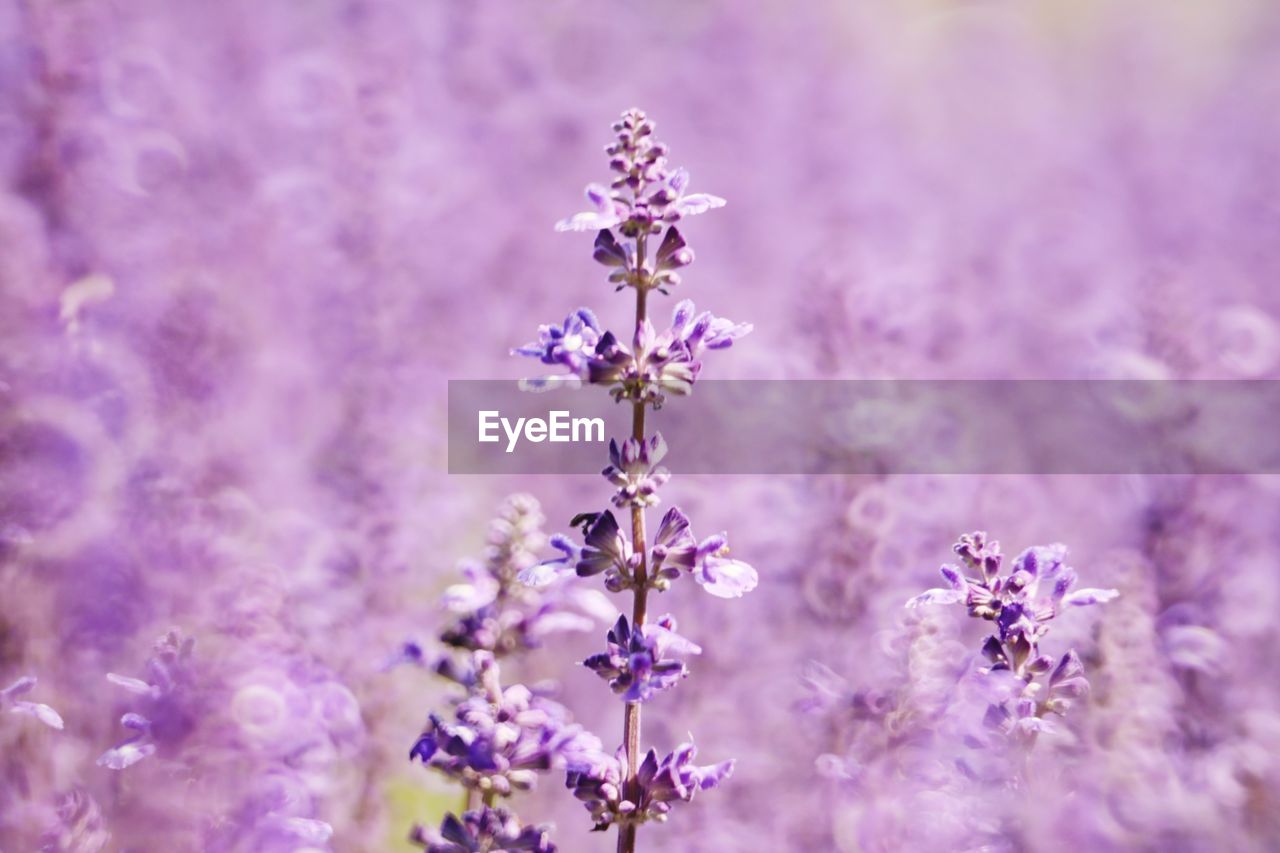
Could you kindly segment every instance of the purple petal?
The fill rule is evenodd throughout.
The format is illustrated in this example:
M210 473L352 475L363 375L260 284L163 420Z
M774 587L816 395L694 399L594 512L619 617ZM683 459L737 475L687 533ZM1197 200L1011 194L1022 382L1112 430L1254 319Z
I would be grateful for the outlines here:
M562 560L557 559L541 562L520 571L517 576L518 580L524 585L534 587L541 587L549 585L558 579L574 572L573 567Z
M689 528L690 522L688 518L679 507L672 506L665 514L660 524L655 540L655 544L666 545L673 544Z
M906 603L906 607L911 608L923 605L944 604L953 604L965 600L965 593L961 591L950 589L934 588L915 596Z
M940 571L943 576L955 590L963 592L965 589L965 581L958 567L948 564L941 567Z
M1082 662L1076 652L1072 650L1064 654L1059 663L1050 676L1050 686L1054 685L1060 681L1075 677L1082 676L1084 671Z
M699 193L682 197L675 206L681 215L686 216L697 215L718 208L722 207L726 204L726 200L720 197L703 193Z
M154 692L154 687L146 682L140 679L120 675L113 673L108 673L106 677L108 681L117 686L134 693L141 695L152 695Z
M611 228L617 225L623 220L617 214L607 215L591 212L581 212L556 223L555 230L560 232L569 231L596 231Z
M588 202L600 213L610 213L613 209L613 204L608 189L602 185L595 183L587 185L584 191L584 195Z
M37 679L32 676L24 676L19 678L2 691L0 691L0 698L10 698L27 693L34 688L37 683Z
M737 598L755 589L758 583L758 575L755 569L745 562L733 559L709 557L703 563L700 571L695 573L694 578L709 594L721 598Z
M731 759L712 766L704 767L699 769L697 782L699 790L709 790L716 787L723 781L731 776L736 762Z
M690 176L687 170L683 168L677 168L670 176L667 180L667 184L674 193L678 196L682 195L690 180Z
M59 730L63 729L64 723L59 714L50 706L38 703L22 701L18 701L10 708L11 712L35 717L39 721L52 728Z
M155 743L145 742L128 742L106 752L97 759L97 764L108 769L117 770L123 770L151 755L156 751Z
M1085 606L1112 601L1119 596L1119 591L1115 589L1104 589L1086 588L1068 594L1063 600L1064 604L1070 606Z

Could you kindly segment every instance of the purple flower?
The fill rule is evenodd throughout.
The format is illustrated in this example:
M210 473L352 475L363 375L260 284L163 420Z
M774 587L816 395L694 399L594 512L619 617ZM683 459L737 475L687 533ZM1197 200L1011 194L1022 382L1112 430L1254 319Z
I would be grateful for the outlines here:
M610 230L605 229L598 232L593 249L593 258L600 264L610 267L621 267L625 269L635 268L635 256L634 247L630 244L623 244L619 242Z
M612 591L628 588L631 583L635 559L629 538L623 535L612 512L607 510L598 514L587 529L580 558L575 570L579 577L587 577L606 572L606 586Z
M1086 696L1090 689L1088 681L1085 677L1083 665L1078 655L1074 650L1069 650L1062 658L1048 678L1048 696L1045 701L1047 710L1063 715L1074 700Z
M31 716L49 727L60 730L65 726L60 715L51 706L16 698L29 692L37 685L37 678L30 676L25 676L18 679L0 692L0 710L6 710L11 713Z
M590 629L602 620L611 621L615 612L600 593L574 588L555 582L566 570L565 560L580 553L561 536L551 536L550 544L560 550L569 549L563 558L537 563L537 554L547 540L542 530L543 517L539 503L531 496L519 494L508 497L490 527L484 562L464 564L465 581L445 589L444 604L457 617L441 631L440 640L447 646L468 651L490 651L500 657L538 647L546 636L558 632Z
M735 323L707 312L695 315L696 307L692 301L686 299L678 303L674 308L670 336L687 350L690 358L696 360L706 350L716 350L731 347L734 341L750 333L754 325L747 323Z
M553 534L549 540L549 545L560 552L560 556L541 561L521 571L518 577L521 583L535 587L542 587L566 576L575 574L576 566L582 558L582 548L574 544L562 534Z
M687 516L677 507L671 507L661 520L650 550L646 583L648 588L665 591L673 580L686 572L708 593L719 598L735 598L753 590L759 584L756 569L743 561L730 558L727 535L723 533L709 537L699 544L693 535ZM628 538L621 530L611 510L594 516L588 528L576 567L577 575L584 577L605 573L605 587L613 593L634 587L637 561ZM565 541L560 546L565 556L549 562L529 573L531 578L564 571L562 567L578 553Z
M637 326L633 349L629 349L610 332L604 333L588 365L587 376L591 384L610 386L615 399L661 405L667 393L683 397L691 392L700 365L693 362L685 348L673 345L670 336L657 337L652 324L646 319Z
M1118 595L1117 590L1087 589L1069 593L1077 578L1075 571L1064 564L1066 548L1060 544L1032 547L1025 550L1014 560L1012 573L1006 577L1000 577L1001 557L998 542L988 541L985 533L978 532L962 537L954 549L970 571L977 573L977 577L966 577L959 566L945 565L940 570L949 586L929 590L911 599L908 606L965 602L971 616L996 621L1004 634L1018 632L1038 635L1043 632L1045 623L1054 618L1063 606L1083 606L1110 601Z
M614 440L610 441L610 465L603 470L602 475L618 488L612 501L619 508L630 506L650 506L660 502L656 492L670 477L670 471L658 465L667 452L667 447L660 434L656 433L644 442L630 437L620 445Z
M447 587L442 596L442 604L449 610L459 613L464 613L477 610L490 604L498 597L501 587L497 578L482 566L470 562L462 567L465 582Z
M700 766L692 764L697 751L692 743L685 743L659 761L656 751L650 749L638 766L635 779L636 793L624 793L624 784L627 774L625 753L621 749L612 757L601 754L569 766L567 785L584 804L592 816L595 830L604 830L615 824L641 824L650 820L665 822L674 802L691 802L697 792L714 788L731 775L735 763L731 760L714 765Z
M410 838L411 843L422 845L426 853L485 853L489 851L530 851L534 853L555 853L557 848L550 840L548 827L522 825L517 817L506 809L485 807L479 810L467 812L460 818L448 813L438 830L426 830L421 827L416 827Z
M558 222L554 228L558 231L588 231L612 228L622 222L629 213L629 205L619 196L603 186L595 183L587 185L584 194L590 207L585 211L580 212Z
M147 680L110 673L106 674L108 681L134 695L140 703L141 712L128 712L121 717L120 724L133 732L129 737L97 758L98 765L114 770L122 770L155 753L159 747L175 745L187 737L196 727L193 690L194 686L190 662L194 642L190 637L184 640L177 631L170 631L157 642L152 657L147 661Z
M705 193L685 194L689 184L689 174L686 169L681 168L674 171L667 179L664 185L656 190L650 198L650 207L660 214L664 222L675 222L685 217L696 215L725 206L726 200L718 196Z
M672 227L668 229L656 253L655 259L658 270L663 271L675 270L692 264L694 260L694 255L684 238L676 228Z
M648 588L665 591L673 580L687 572L707 593L720 598L738 598L758 586L758 575L755 569L743 561L730 558L727 535L723 533L712 536L699 543L691 532L689 518L677 507L671 507L661 520L650 550L646 583ZM629 539L620 528L612 512L607 510L594 516L588 528L576 567L577 575L584 577L605 573L605 587L612 593L635 587L637 562ZM544 564L528 574L531 579L565 571L563 566L577 554L566 541L559 545L565 556Z
M563 326L544 325L539 328L539 340L511 352L537 358L545 364L564 366L572 377L610 388L615 399L661 405L668 394L683 397L691 393L702 366L700 359L706 351L727 348L754 329L751 324L735 323L707 312L696 314L692 301L684 300L674 307L671 327L660 335L647 318L637 324L631 348L622 343L612 331L600 331L594 316L584 308L567 318ZM528 380L536 387L539 380Z
M505 796L516 790L529 790L535 786L538 773L569 762L599 749L599 740L568 720L568 714L561 705L518 684L503 688L498 681L498 666L491 653L479 652L474 655L478 681L472 695L456 706L452 721L432 712L426 727L410 751L410 758L419 760L469 788Z
M676 222L683 218L724 206L726 200L709 194L685 194L689 184L689 173L683 169L668 170L666 163L667 146L652 137L657 126L640 111L632 109L612 125L617 139L605 149L610 158L610 167L617 175L608 189L598 184L590 184L586 190L589 209L556 223L556 231L589 231L618 227L624 236L633 238L643 235L660 233L663 224Z
M701 654L701 648L676 633L676 622L671 615L664 616L656 622L632 629L624 614L607 635L607 651L593 655L584 661L583 665L608 681L614 692L621 694L625 702L645 702L656 693L674 686L689 673L679 656Z
M728 348L737 339L752 331L751 324L737 324L706 312L695 316L695 305L687 299L674 308L671 328L659 335L648 319L638 324L631 350L622 344L611 332L604 333L588 363L587 378L593 384L614 386L611 392L616 399L661 405L666 395L685 396L690 394L703 365L699 360L705 351Z
M58 797L53 821L45 828L40 840L42 853L98 853L108 848L112 838L98 804L90 794L81 788L77 787Z
M704 540L697 548L696 563L693 573L694 580L708 593L719 598L737 598L755 589L758 583L757 571L745 562L728 557L729 550L727 534L722 533Z
M666 294L669 289L681 283L681 276L675 271L693 263L695 255L678 229L673 226L667 230L655 256L656 269L651 272L644 270L649 275L652 286Z
M601 339L601 329L595 315L590 309L583 307L569 315L561 325L546 324L539 327L537 340L512 350L512 354L538 358L543 364L565 367L571 375L586 379L588 365Z
M1071 593L1077 573L1065 564L1066 547L1060 544L1027 548L1013 562L1009 576L1000 576L1002 559L998 542L991 540L981 531L961 537L953 549L973 576L965 576L959 566L945 565L940 569L949 586L930 590L907 601L908 608L926 604L965 603L971 617L994 622L998 631L985 639L980 653L991 665L984 671L996 678L1012 678L1011 693L988 706L984 721L987 726L1030 746L1038 734L1052 730L1045 714L1064 714L1073 700L1087 694L1089 687L1079 656L1069 650L1055 666L1052 658L1040 652L1039 643L1049 629L1048 624L1064 606L1081 606L1109 601L1119 595L1116 590L1087 589ZM1046 683L1038 680L1048 674Z
M658 491L671 475L658 465L667 449L660 434L644 440L644 406L661 407L668 397L692 393L705 351L727 348L752 329L705 312L696 315L694 303L682 300L674 309L670 328L659 334L645 310L648 291L666 292L681 281L678 271L694 262L694 252L674 222L725 204L718 196L688 194L689 176L685 170L666 168L666 146L653 140L654 125L639 110L630 110L612 127L618 138L606 148L615 177L608 191L597 185L587 188L592 209L557 224L559 230L597 230L592 258L610 269L609 279L620 290L629 286L637 291L634 333L629 346L611 331L604 331L586 360L585 377L588 383L608 387L614 400L633 403L632 438L610 444L610 465L601 473L614 487L613 506L632 510L631 531L622 531L612 510L575 516L574 526L584 523L584 544L579 550L564 539L554 543L561 556L534 566L522 576L528 583L550 582L564 575L570 564L581 577L603 574L607 591L633 590L635 613L642 614L649 591L662 592L685 571L710 594L726 598L741 596L759 583L754 568L730 557L724 533L697 543L687 517L675 506L665 514L651 543L644 540L645 508L658 503ZM585 762L570 764L569 786L588 806L599 829L620 824L618 850L635 850L635 826L649 819L664 820L672 801L691 799L694 791L718 784L730 771L732 763L702 768L692 766L693 746L683 747L659 762L655 751L640 759L639 704L688 675L682 656L701 653L699 647L678 635L670 615L653 624L632 624L621 616L606 638L606 650L583 661L629 703L624 725L626 746L616 759L594 754ZM541 340L527 354L549 351ZM651 253L650 239L661 234L661 241Z
M662 590L658 584L673 580L685 571L692 571L697 563L698 543L691 531L689 518L677 507L672 507L665 513L658 527L650 553L650 569L655 585Z

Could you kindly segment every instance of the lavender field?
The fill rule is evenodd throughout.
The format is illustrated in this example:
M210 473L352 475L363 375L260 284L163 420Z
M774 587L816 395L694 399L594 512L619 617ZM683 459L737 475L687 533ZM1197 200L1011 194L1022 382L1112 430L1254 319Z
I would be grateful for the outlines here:
M1280 838L1280 474L900 474L683 475L655 429L655 402L676 410L704 379L1277 380L1280 366L1280 6L1268 0L890 0L601 2L0 0L0 852L34 851L415 851L1276 851ZM448 381L566 377L615 397L631 428L599 456L604 474L450 475Z

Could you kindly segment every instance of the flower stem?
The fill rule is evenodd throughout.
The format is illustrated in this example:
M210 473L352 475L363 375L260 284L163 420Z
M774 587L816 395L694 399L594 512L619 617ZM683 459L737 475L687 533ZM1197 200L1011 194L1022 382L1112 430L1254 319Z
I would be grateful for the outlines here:
M647 540L644 508L634 504L631 509L632 533L632 551L640 558L634 573L632 626L637 631L644 625L646 617L648 584L647 573ZM628 798L637 801L640 795L636 779L640 756L641 722L641 705L637 702L624 704L624 745L627 762L627 777L624 784ZM617 853L634 853L636 848L637 826L633 824L619 825ZM632 405L632 436L639 442L645 441L645 402L639 400ZM642 282L636 288L636 329L647 319L647 282ZM642 235L636 239L636 262L643 268L646 257L646 237Z

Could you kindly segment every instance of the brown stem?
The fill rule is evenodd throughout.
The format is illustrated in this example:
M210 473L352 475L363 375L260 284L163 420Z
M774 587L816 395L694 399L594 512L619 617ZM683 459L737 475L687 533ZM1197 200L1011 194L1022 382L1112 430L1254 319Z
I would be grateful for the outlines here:
M647 540L644 507L633 505L631 509L632 533L632 552L640 557L634 573L632 627L636 631L644 625L646 617L648 584L647 571ZM641 707L639 703L627 703L624 707L624 729L623 740L627 763L627 777L623 785L627 798L638 803L640 796L636 777L640 756L641 730ZM617 853L635 853L638 828L635 824L619 825ZM639 400L632 405L632 437L639 442L645 441L645 402ZM647 282L642 282L636 286L636 325L637 329L647 318ZM646 237L642 235L637 238L636 249L637 263L643 268L646 256Z
M619 825L619 833L617 849L618 853L633 853L636 847L637 826L634 824Z

